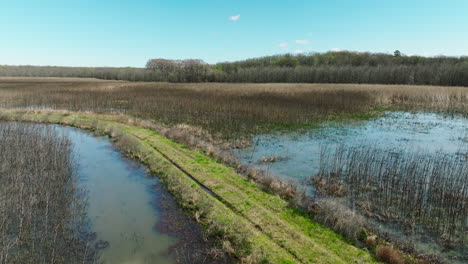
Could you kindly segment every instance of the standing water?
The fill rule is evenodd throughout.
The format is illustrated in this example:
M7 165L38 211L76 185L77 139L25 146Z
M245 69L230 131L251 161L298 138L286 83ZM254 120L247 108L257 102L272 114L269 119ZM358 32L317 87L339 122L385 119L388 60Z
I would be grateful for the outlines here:
M233 150L235 155L239 158L244 165L252 164L268 171L273 174L296 183L306 177L315 175L319 171L321 147L328 145L344 144L349 146L360 145L377 146L384 149L401 148L430 153L441 152L455 154L459 151L460 146L468 142L468 119L461 117L445 117L439 114L392 112L383 117L374 120L345 123L330 123L320 129L316 129L303 133L284 133L259 135L254 138L254 144L247 148ZM281 162L267 163L261 162L262 158L273 157L280 157Z
M66 133L73 143L73 150L78 162L79 179L88 193L88 214L91 224L91 230L96 233L96 247L103 248L100 252L102 263L130 263L135 264L156 263L160 264L175 263L174 251L183 250L194 251L206 246L202 239L201 231L196 224L187 217L176 205L173 199L160 184L157 178L150 178L144 167L137 162L127 159L120 153L113 148L107 137L97 137L78 129L60 126L53 126L62 133ZM184 256L191 253L183 252Z
M320 171L321 166L326 167L325 163L331 166L336 159L326 159L328 153L343 153L348 147L365 147L357 153L363 152L367 148L380 150L384 153L399 155L405 153L441 157L452 157L448 160L459 160L463 162L468 162L468 119L460 116L453 116L447 117L439 114L393 112L374 120L346 123L330 123L321 128L301 133L282 133L259 135L254 138L252 146L242 149L232 150L243 165L251 165L299 186L305 186L307 193L313 195L317 193L313 186L309 177L317 175ZM448 246L441 247L432 237L423 236L411 238L415 244L415 248L424 252L434 252L455 263L466 263L468 251L463 245L467 241L466 231L468 226L468 222L460 227L456 227L461 238ZM405 233L402 228L396 228L387 223L374 221L380 229L404 239L410 239L410 235ZM430 174L425 170L420 171L422 178ZM455 177L447 180L447 186L456 181ZM357 160L354 164L367 164L365 160ZM369 204L374 204L376 200L368 199ZM450 211L449 208L442 208L444 212ZM457 177L466 177L466 175L453 175ZM445 243L442 236L438 241ZM395 189L397 194L402 190ZM451 170L457 172L456 167ZM372 166L378 166L373 162ZM390 168L391 164L385 164ZM374 193L369 197L375 197ZM333 157L342 157L338 155Z

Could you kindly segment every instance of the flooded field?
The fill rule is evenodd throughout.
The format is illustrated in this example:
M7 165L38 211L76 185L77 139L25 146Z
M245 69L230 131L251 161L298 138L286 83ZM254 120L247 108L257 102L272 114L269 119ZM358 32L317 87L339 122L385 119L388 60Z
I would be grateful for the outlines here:
M413 151L428 152L441 152L456 154L460 151L460 147L468 141L468 119L461 117L448 117L436 114L392 112L387 114L383 117L375 120L344 123L329 123L320 128L301 133L289 133L258 135L253 140L254 144L247 148L234 150L235 155L240 158L242 164L251 164L259 167L283 178L297 182L306 177L314 175L319 172L321 148L327 145L343 144L350 145L372 145L384 148L406 148L410 145ZM274 157L276 162L268 162L269 157Z
M329 123L318 129L314 129L304 133L289 133L262 135L255 137L253 146L233 151L244 165L254 166L282 179L303 187L309 195L319 199L330 196L346 198L349 206L358 208L382 232L414 244L416 250L439 254L454 263L463 263L468 260L467 241L468 219L467 215L468 197L466 190L468 155L468 119L457 116L448 116L426 113L389 112L383 117L368 121L348 123Z

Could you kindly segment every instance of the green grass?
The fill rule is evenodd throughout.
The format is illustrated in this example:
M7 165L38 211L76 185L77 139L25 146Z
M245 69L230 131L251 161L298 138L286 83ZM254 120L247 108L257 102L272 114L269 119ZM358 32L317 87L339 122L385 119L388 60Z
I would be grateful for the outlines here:
M145 163L167 186L181 206L195 214L202 215L199 220L209 233L229 241L234 249L233 254L246 263L337 263L372 263L376 262L369 252L355 247L352 243L330 229L310 220L308 216L300 211L289 206L287 202L276 195L265 191L258 185L250 182L230 168L206 156L202 153L168 139L151 130L114 121L109 116L90 114L72 114L65 116L59 113L45 114L41 112L33 113L9 111L2 113L3 119L14 120L56 123L70 125L103 133L110 133L105 128L114 127L135 141L131 146L127 146L127 151ZM197 181L212 192L213 196L204 191L199 185L182 172L187 172Z

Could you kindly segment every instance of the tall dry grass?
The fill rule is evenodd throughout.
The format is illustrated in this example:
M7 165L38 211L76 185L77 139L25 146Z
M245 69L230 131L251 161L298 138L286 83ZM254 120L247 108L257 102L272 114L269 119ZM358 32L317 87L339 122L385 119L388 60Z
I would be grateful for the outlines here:
M439 244L447 248L465 248L468 243L466 236L468 229L468 164L467 157L460 155L415 153L405 149L383 149L372 146L348 146L339 145L334 149L324 147L322 151L319 174L313 179L313 184L318 188L334 189L333 186L339 186L346 189L346 197L351 208L357 208L369 217L382 221L398 224L399 228L409 234L423 234L430 237L436 237ZM332 192L325 195L334 195Z
M247 134L258 133L265 128L288 128L314 124L325 119L345 117L363 117L376 108L387 108L407 110L426 110L468 114L468 89L459 87L412 86L398 85L313 84L267 84L183 83L138 83L103 81L88 79L61 79L57 78L37 79L25 79L5 78L0 80L0 107L46 108L71 110L75 111L118 112L149 120L170 124L179 124L183 123L203 128L214 136L234 137Z
M93 236L87 232L87 221L83 191L77 187L76 180L75 166L71 152L71 144L68 138L59 135L52 129L29 124L17 123L0 123L0 263L93 263L96 258L96 253L93 246L88 243Z

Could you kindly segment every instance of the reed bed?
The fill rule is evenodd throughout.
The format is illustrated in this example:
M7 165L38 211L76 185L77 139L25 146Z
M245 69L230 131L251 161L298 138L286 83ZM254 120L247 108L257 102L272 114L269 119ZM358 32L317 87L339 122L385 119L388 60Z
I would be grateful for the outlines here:
M46 108L79 111L90 111L102 113L125 113L133 116L166 124L175 125L183 123L204 129L214 136L233 138L260 133L270 129L289 129L313 126L324 120L347 118L369 118L377 110L385 109L442 111L448 113L468 113L468 89L460 87L450 87L387 85L321 84L236 84L214 83L136 83L109 81L101 81L90 79L8 79L0 79L0 107L33 108Z
M58 134L52 128L22 123L0 123L0 263L94 263L97 257L97 253L90 242L94 235L87 232L88 228L86 213L86 202L83 190L77 187L75 166L69 139Z
M465 156L439 153L429 154L396 149L382 149L367 145L355 146L338 145L334 150L324 146L321 152L320 172L312 179L314 186L325 195L338 195L334 191L341 190L338 196L346 196L350 208L356 208L366 215L379 221L396 223L405 233L421 234L425 233L437 238L437 242L447 248L466 249L468 242L466 235L468 228L468 162Z

